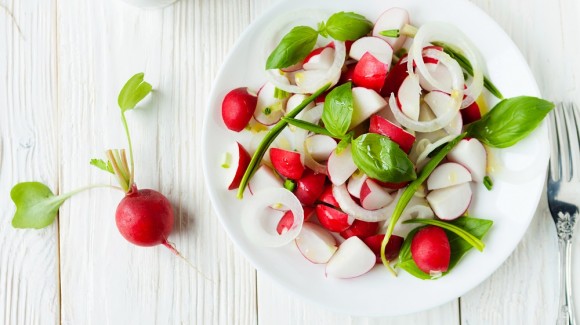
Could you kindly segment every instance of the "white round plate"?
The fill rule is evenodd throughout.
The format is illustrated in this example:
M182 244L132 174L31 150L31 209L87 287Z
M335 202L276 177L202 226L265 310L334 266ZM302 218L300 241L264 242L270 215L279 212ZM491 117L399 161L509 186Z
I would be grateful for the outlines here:
M449 274L437 280L419 280L400 270L398 277L394 277L382 266L378 265L370 272L356 279L341 280L325 277L324 265L314 265L301 256L293 243L281 248L268 248L257 246L246 237L240 223L243 202L235 198L235 191L227 191L220 166L227 146L240 137L237 133L227 130L221 119L221 102L226 93L233 88L247 86L257 90L265 81L265 58L263 46L264 38L272 38L272 25L282 16L298 10L304 12L313 9L322 9L328 16L339 11L355 11L374 21L386 9L397 6L408 9L413 24L418 26L429 21L442 21L454 24L470 37L479 49L484 59L488 75L506 97L522 95L540 96L536 83L523 57L515 45L494 21L479 9L467 1L455 0L426 1L416 0L332 0L294 0L279 2L252 24L242 35L221 68L210 95L203 132L203 158L205 179L211 200L223 226L235 244L259 271L268 275L276 282L303 298L338 312L354 315L377 316L398 315L420 311L445 303L462 295L489 277L510 255L523 236L534 214L542 191L548 159L547 127L545 123L529 137L512 148L492 151L491 158L497 171L493 174L494 188L489 192L481 185L474 187L474 199L469 211L472 216L494 220L494 225L484 240L486 247L483 252L471 250Z

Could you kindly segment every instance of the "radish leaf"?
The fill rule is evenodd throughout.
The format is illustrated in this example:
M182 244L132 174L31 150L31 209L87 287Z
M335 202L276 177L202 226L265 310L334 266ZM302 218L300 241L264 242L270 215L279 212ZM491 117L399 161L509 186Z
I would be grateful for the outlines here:
M118 104L122 112L133 109L136 105L150 93L152 89L152 86L144 80L144 73L138 73L128 80L120 92L118 98Z
M266 69L279 69L291 66L303 60L313 49L316 43L318 36L318 32L312 28L307 26L297 26L284 36L278 45L270 55L267 60L266 65Z
M352 12L339 12L334 14L327 20L326 24L323 23L319 24L319 32L323 35L329 35L333 38L340 41L355 40L367 35L373 27L373 23L368 20L362 15Z
M326 128L333 136L344 136L350 126L353 113L353 105L352 84L349 82L333 89L326 97L324 103L324 107L322 115L322 120Z
M12 199L16 206L16 212L12 220L12 226L15 228L31 228L38 229L46 227L52 224L60 207L69 196L55 196L51 190L44 184L37 182L24 182L18 184L13 187L10 193Z
M110 161L105 162L104 160L100 159L91 159L90 164L104 171L114 174L113 166L112 165Z

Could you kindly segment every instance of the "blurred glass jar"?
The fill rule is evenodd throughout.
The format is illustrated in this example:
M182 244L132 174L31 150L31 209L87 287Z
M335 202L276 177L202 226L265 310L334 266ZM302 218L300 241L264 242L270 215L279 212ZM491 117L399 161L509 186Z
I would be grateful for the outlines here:
M167 6L175 2L177 0L122 0L124 1L135 6L146 8L159 8Z

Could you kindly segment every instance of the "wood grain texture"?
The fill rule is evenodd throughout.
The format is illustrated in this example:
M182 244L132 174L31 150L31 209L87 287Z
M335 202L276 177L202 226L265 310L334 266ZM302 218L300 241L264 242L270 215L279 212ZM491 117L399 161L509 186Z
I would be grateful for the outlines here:
M9 194L12 186L18 182L35 180L45 182L53 191L58 192L57 169L57 143L54 136L58 123L56 117L57 113L55 31L55 1L12 1L1 4L0 13L0 248L0 324L53 324L59 322L58 247L58 229L56 224L39 231L14 229L10 224L15 209Z

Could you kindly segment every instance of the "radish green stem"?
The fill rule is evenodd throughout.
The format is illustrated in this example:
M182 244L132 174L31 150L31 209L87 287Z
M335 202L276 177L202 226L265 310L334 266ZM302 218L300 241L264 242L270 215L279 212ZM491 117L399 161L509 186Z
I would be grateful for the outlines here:
M96 188L110 188L119 190L123 191L120 187L114 186L107 184L94 184L96 185L91 185L79 188L73 191L63 194L59 195L60 197L64 197L69 198L74 195L80 193L80 192Z
M281 120L273 126L258 146L243 176L238 191L237 196L238 200L243 198L243 193L250 179L257 169L266 151L276 138L288 124L285 120ZM319 89L286 115L287 118L293 118L304 109L307 105L315 100L319 96L331 86L330 82Z
M392 271L388 260L385 255L385 248L393 232L393 230L404 210L416 191L445 157L461 140L468 135L464 132L445 145L425 166L419 175L417 179L410 183L404 191L396 205L392 215L391 216L388 227L381 245L381 259L383 263L388 269Z
M115 176L116 176L121 187L125 192L129 191L132 183L129 183L129 177L123 173L123 169L127 169L126 163L126 159L116 157L115 152L116 152L118 156L118 150L107 150L106 155L112 166L114 171ZM122 157L126 157L125 153L126 152L122 151Z
M130 165L129 178L129 184L133 184L134 180L134 165L133 150L132 143L128 126L125 116L124 111L121 112L121 117L124 129L127 137L129 148Z

